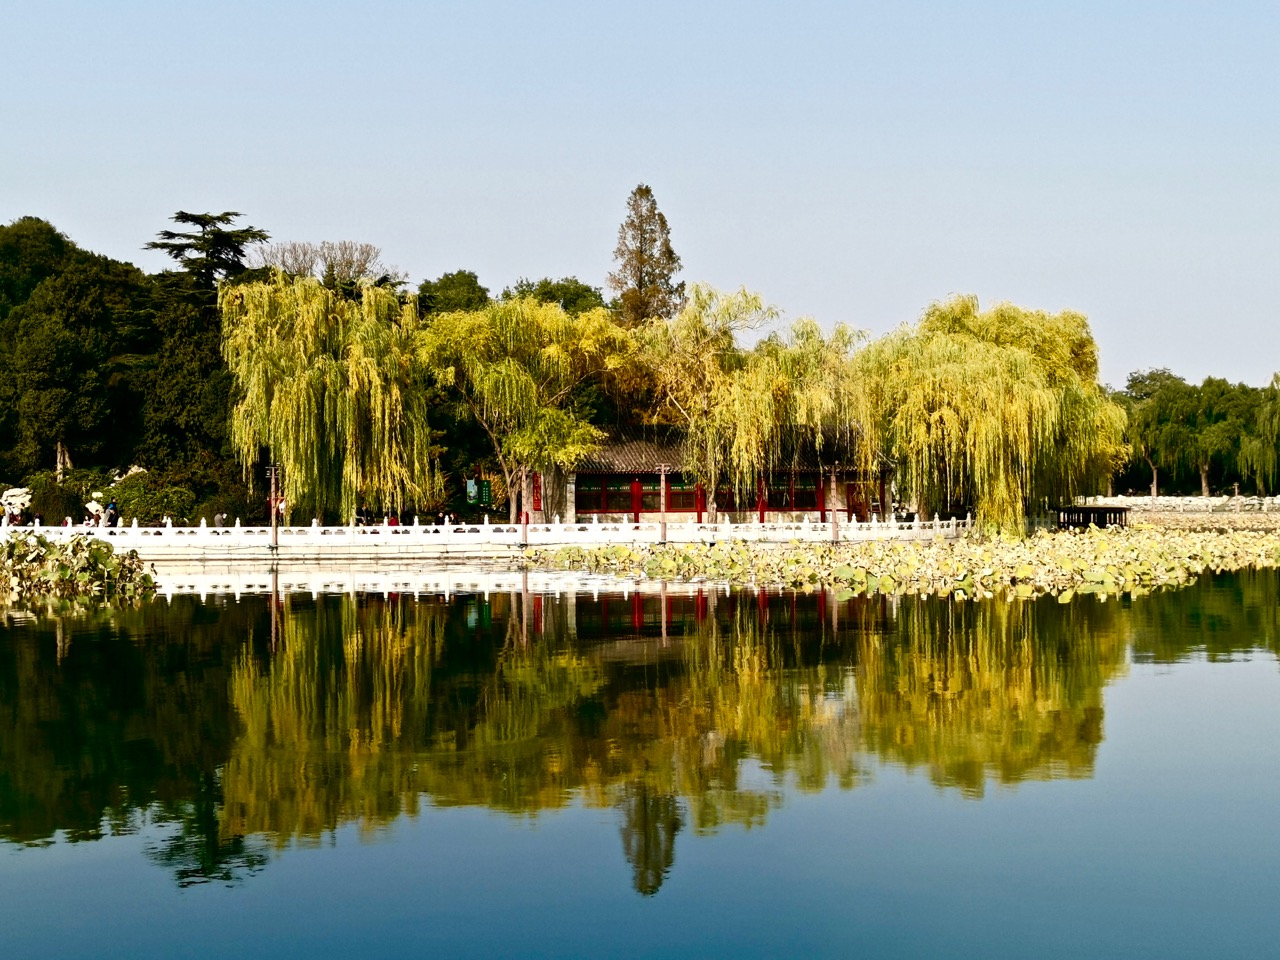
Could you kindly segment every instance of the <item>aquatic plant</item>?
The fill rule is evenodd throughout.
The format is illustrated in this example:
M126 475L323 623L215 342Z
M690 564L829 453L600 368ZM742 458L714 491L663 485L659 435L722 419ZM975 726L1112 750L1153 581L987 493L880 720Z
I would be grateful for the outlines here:
M34 603L86 597L130 599L147 594L154 590L154 582L135 550L116 554L111 544L87 535L79 535L62 542L55 542L34 532L12 532L0 542L0 583L6 584L8 606L28 606Z
M1159 587L1184 584L1202 572L1280 567L1280 534L1256 531L1173 531L1154 529L1090 529L1086 531L1041 532L1029 539L1001 537L922 541L883 540L823 545L794 543L776 546L743 542L656 546L571 547L527 551L526 562L536 566L585 570L631 578L719 581L789 586L802 589L831 585L851 596L861 593L914 593L989 598L998 592L1025 599L1050 592L1065 602L1076 594L1138 594Z

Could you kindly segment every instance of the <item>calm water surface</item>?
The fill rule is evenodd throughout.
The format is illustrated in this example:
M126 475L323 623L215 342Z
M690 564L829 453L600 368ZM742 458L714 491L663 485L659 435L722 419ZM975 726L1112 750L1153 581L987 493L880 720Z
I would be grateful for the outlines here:
M949 602L713 591L652 595L353 597L158 600L139 609L0 624L0 957L406 956L1273 957L1280 955L1280 612L1280 577L1273 573L1208 578L1188 589L1124 601Z

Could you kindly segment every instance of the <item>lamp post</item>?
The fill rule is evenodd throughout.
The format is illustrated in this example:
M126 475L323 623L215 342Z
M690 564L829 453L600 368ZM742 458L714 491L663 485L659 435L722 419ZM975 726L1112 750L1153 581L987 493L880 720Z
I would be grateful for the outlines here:
M278 531L279 495L278 497L280 465L273 462L267 466L267 473L270 483L269 506L271 529L271 548L273 552L278 549Z
M659 495L660 499L660 516L659 545L666 545L667 541L667 485L666 480L667 472L670 467L668 463L662 462L657 465L660 479Z
M830 502L832 539L833 543L839 543L838 519L838 515L836 495L837 487L837 476L839 468L839 463L837 460L833 465L831 477L831 493Z

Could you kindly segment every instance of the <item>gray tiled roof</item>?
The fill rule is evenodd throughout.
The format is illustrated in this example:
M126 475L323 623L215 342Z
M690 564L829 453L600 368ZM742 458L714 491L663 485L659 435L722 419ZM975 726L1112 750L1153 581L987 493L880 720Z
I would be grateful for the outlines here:
M658 473L658 463L666 463L670 472L681 472L684 462L680 446L676 443L627 436L608 440L593 454L577 467L577 472L583 474Z
M616 430L613 435L603 443L601 447L578 466L576 472L580 474L654 474L658 472L658 463L666 462L669 472L678 473L683 470L684 460L678 436L634 433ZM825 448L826 454L820 459L810 444L793 460L787 457L779 465L779 471L784 474L794 469L810 472L831 468L833 443Z

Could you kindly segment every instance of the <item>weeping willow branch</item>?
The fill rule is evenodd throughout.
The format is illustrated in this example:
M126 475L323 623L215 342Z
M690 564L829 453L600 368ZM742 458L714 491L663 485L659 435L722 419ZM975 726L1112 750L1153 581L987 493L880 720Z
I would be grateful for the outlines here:
M442 485L428 421L428 371L421 358L422 324L413 305L388 288L365 285L357 302L336 294L312 277L289 278L279 273L270 281L223 288L219 302L223 320L223 352L235 380L237 395L231 422L232 444L247 474L264 448L284 469L284 495L288 504L312 504L318 514L334 511L350 517L361 504L382 508L428 503L439 497Z
M926 512L958 503L972 503L981 522L1006 528L1020 528L1029 507L1097 491L1124 456L1125 410L1108 398L1097 381L1097 350L1084 316L1070 312L1053 315L1004 305L980 314L976 298L962 297L931 307L916 327L901 329L873 343L858 355L856 383L865 394L873 440L898 464L898 485Z
M657 385L660 405L655 419L666 418L683 428L686 470L713 491L724 478L740 496L774 473L788 454L794 458L805 448L821 449L830 438L857 448L869 466L871 449L857 442L868 410L864 395L853 383L852 353L861 336L841 326L827 339L810 318L797 321L786 336L773 334L748 352L736 346L736 335L777 319L778 312L746 289L726 294L704 285L695 285L681 314L670 320L653 321L645 331L644 357Z
M558 304L542 304L528 297L492 303L480 311L447 313L435 317L421 351L439 383L459 395L491 441L508 488L512 488L516 472L522 464L545 470L554 466L570 471L597 447L603 435L574 404L574 393L589 379L626 363L634 348L633 335L618 325L604 308L569 316ZM515 498L511 498L511 519L515 520Z

